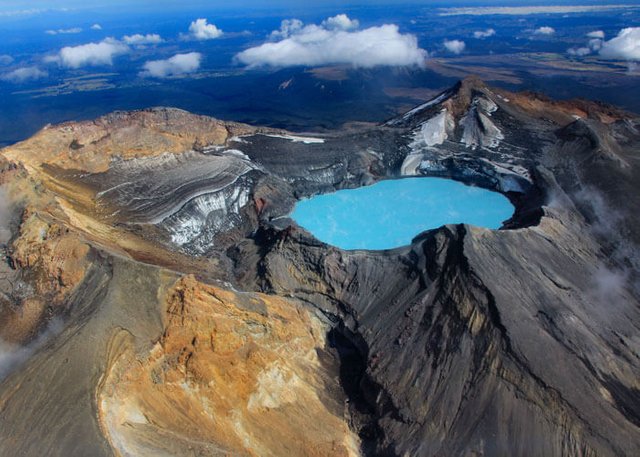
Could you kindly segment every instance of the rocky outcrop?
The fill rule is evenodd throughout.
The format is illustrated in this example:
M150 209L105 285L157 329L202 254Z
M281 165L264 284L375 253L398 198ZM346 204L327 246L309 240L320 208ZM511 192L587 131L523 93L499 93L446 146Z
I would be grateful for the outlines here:
M34 167L49 164L66 169L72 169L95 173L108 170L112 159L127 159L154 156L166 153L181 153L193 149L197 150L209 145L219 145L235 135L254 132L255 128L239 123L223 122L204 116L195 115L178 109L155 108L130 112L116 112L94 120L46 127L30 139L7 148L4 152L4 156Z
M3 282L3 305L0 309L0 334L3 340L13 343L25 343L34 337L41 328L43 321L66 311L66 300L70 294L74 292L83 281L91 264L91 259L93 255L91 246L78 238L77 234L60 224L43 219L28 206L23 212L19 232L8 253L8 263L0 269Z
M4 150L0 182L9 187L15 215L3 253L0 338L24 345L9 369L0 373L0 455L397 455L632 456L640 453L640 293L638 248L640 119L616 109L588 102L554 102L529 94L511 94L470 79L384 125L316 136L262 130L165 109L115 114L96 121L47 128L29 140ZM387 251L343 251L319 242L286 217L298 198L408 175L447 177L505 193L517 210L497 232L464 225L447 226L417 235L411 245Z
M185 455L194 452L200 455L268 455L350 456L359 455L359 441L344 419L344 403L338 382L336 361L326 347L327 324L298 303L276 297L253 294L237 294L201 284L187 276L169 290L163 334L144 360L138 360L128 340L132 337L126 332L115 333L112 340L107 372L98 391L98 402L103 429L114 449L124 456Z

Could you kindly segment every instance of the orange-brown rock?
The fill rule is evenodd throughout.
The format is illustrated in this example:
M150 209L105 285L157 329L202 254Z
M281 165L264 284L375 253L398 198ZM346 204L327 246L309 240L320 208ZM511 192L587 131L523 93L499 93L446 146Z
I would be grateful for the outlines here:
M630 114L621 109L602 103L582 99L560 100L553 100L539 93L529 92L509 92L499 89L495 89L496 93L501 94L516 106L522 110L529 116L545 119L549 119L561 125L566 125L574 121L577 117L594 119L605 124L609 124L616 121L629 117Z
M323 360L331 359L325 351L326 326L308 309L286 299L258 294L236 293L205 285L188 276L178 281L168 294L164 334L149 354L139 355L134 353L126 335L117 333L112 341L107 371L98 392L98 401L103 429L114 449L122 455L157 455L163 453L177 455L326 456L350 456L359 454L359 440L346 424L335 367Z
M40 296L50 297L53 303L58 302L76 287L82 280L90 263L88 257L90 250L90 246L79 239L77 234L55 223L46 222L34 213L26 212L25 219L20 228L20 234L13 244L12 258L20 268L29 270L34 278L35 292Z
M95 172L105 171L113 158L124 158L147 157L169 152L179 153L207 145L223 144L229 137L255 131L255 128L240 123L224 122L209 117L196 115L177 109L156 108L124 113L113 113L91 121L75 122L46 127L31 138L3 150L6 157L33 167L49 164L64 168Z
M13 306L9 303L5 303L0 306L0 340L9 343L18 344L27 342L34 337L34 333L40 326L45 318L45 309L46 305L44 301L38 297L27 297L18 306Z
M9 248L9 255L15 271L9 270L7 265L2 265L3 286L7 286L6 294L0 305L0 339L16 343L23 343L33 338L38 330L52 317L63 312L70 294L81 284L91 264L91 247L81 239L78 233L55 222L48 221L32 209L28 208L24 211L18 234L14 238Z

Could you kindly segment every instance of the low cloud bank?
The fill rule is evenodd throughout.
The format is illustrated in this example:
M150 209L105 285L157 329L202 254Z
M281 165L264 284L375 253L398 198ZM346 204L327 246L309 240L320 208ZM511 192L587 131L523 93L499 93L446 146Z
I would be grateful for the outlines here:
M587 37L591 38L604 39L605 35L604 31L600 30L595 30L597 31L594 31L587 33Z
M592 31L586 34L589 39L585 46L581 47L574 47L567 50L568 54L572 56L581 57L597 53L604 59L621 60L629 61L631 66L635 62L640 61L640 27L630 27L620 30L617 36L605 42L605 33L601 30Z
M337 30L350 30L355 29L359 27L359 21L356 19L352 20L345 14L339 14L335 16L328 18L322 22L322 26L328 29Z
M16 83L16 84L40 79L48 76L47 72L42 70L35 66L29 66L16 69L0 76L0 79L7 82Z
M609 303L613 300L619 299L622 292L627 285L629 278L628 272L624 270L610 268L604 265L600 265L596 269L593 275L593 284L592 294L599 303Z
M219 29L213 24L209 24L206 18L200 18L190 23L189 32L191 37L197 40L207 40L214 39L218 38L223 35L223 31Z
M596 188L584 187L575 194L576 200L587 216L591 224L590 228L592 233L608 245L610 265L598 265L593 276L593 286L592 295L602 303L611 303L619 298L624 288L628 287L636 293L640 293L640 255L637 251L636 246L623 235L624 231L620 229L628 224L624 214L617 210L608 203L603 195Z
M446 50L454 54L461 54L464 50L466 46L465 42L460 40L444 40L443 44Z
M626 9L635 7L635 5L580 5L570 6L526 6L504 7L464 7L444 8L440 9L439 16L468 15L476 16L487 15L523 15L546 14L569 14L606 11Z
M67 34L75 34L80 33L84 30L83 29L79 27L73 27L75 28L64 29L50 30L46 30L45 33L50 35Z
M572 47L574 48L569 48L567 51L568 54L575 57L582 57L590 54L593 51L588 47Z
M602 48L603 40L600 38L591 38L588 42L586 46L582 47L577 47L569 48L567 51L568 54L575 57L582 57L597 52ZM589 37L594 36L593 32L586 35Z
M114 57L127 53L129 49L127 45L113 38L106 38L100 42L74 46L68 46L61 49L57 55L48 58L46 61L51 62L55 62L64 67L75 69L86 66L112 65Z
M196 52L190 52L192 53L181 54L177 54L168 59L149 61L144 64L144 69L139 76L146 77L165 78L175 76L191 73L199 69L201 63L202 55Z
M640 61L640 27L629 27L621 30L618 35L610 40L603 42L599 53L602 57L610 59L616 59L634 61Z
M18 345L9 343L0 339L0 382L14 370L27 360L52 337L58 334L62 331L62 322L54 318L49 324L45 330L33 341L26 345Z
M369 68L377 66L401 66L422 65L427 57L427 52L419 48L415 35L400 33L398 25L390 24L358 30L359 23L343 14L325 19L320 25L313 24L305 25L299 19L291 19L282 21L280 29L272 32L269 37L271 41L248 49L236 55L236 61L251 67L264 66L278 67L299 66L318 66L334 64L346 64L356 67Z
M148 34L144 35L140 34L136 34L132 35L124 35L123 40L126 44L131 45L159 44L163 42L163 40L159 34Z
M473 37L477 39L484 39L495 35L496 33L495 29L491 28L488 29L480 31L476 31L473 33Z
M126 35L120 40L110 37L98 42L93 42L76 46L68 46L64 47L55 55L45 58L45 62L50 63L56 63L62 67L74 69L89 66L112 66L114 58L127 53L131 50L129 46L137 46L153 44L159 44L164 41L159 34L134 34L132 35Z
M539 35L551 35L555 33L555 29L552 27L546 26L542 26L535 30L534 29L534 34Z

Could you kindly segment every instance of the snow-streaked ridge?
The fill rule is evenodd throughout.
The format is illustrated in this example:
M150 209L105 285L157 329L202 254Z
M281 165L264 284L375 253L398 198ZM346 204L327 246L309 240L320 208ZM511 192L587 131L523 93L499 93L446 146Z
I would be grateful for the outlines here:
M434 98L412 109L404 114L399 118L392 119L385 124L387 125L396 125L402 122L407 120L416 114L428 108L436 105L450 98L454 93L450 90L443 92Z

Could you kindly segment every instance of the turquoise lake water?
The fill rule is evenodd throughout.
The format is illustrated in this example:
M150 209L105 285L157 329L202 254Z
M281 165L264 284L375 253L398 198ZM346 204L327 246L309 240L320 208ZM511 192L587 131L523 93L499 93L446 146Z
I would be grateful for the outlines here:
M431 178L406 178L384 181L358 189L342 190L329 194L320 195L298 202L290 217L321 241L343 249L362 249L377 250L393 248L409 244L414 237L425 230L437 228L446 224L464 223L496 230L513 215L514 208L507 198L501 194L477 187L472 187L449 179Z

